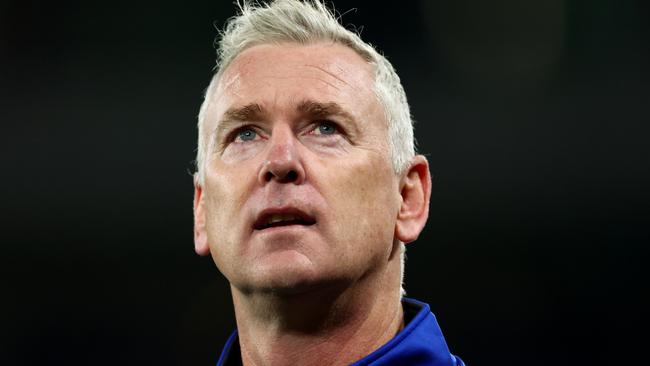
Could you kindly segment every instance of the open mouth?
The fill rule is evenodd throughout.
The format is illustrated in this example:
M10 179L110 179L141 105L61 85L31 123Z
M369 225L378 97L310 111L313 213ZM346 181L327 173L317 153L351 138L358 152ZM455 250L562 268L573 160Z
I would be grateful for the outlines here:
M312 217L300 211L292 210L293 211L277 212L271 212L263 213L255 222L253 226L254 230L261 230L276 227L295 225L308 226L314 225L316 222Z

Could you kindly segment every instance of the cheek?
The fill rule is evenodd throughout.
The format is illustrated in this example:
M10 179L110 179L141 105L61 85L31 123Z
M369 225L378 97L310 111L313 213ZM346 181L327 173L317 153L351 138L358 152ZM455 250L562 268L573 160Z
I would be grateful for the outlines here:
M210 186L207 192L206 211L206 227L208 242L213 260L219 270L229 279L236 266L232 259L238 256L237 252L240 230L239 228L244 221L242 217L244 212L242 208L243 184L239 184L234 180L228 180L227 178L233 175L219 175L218 179L211 177L206 177L206 182Z
M225 149L221 158L224 164L231 165L239 165L244 164L257 156L262 152L263 152L267 141L261 140L244 143L232 143Z
M385 161L378 159L368 159L365 164L348 164L335 170L337 176L332 178L331 183L328 188L337 216L335 220L340 229L346 230L350 236L366 242L385 242L391 245L398 208L398 190L396 180L390 167L384 167Z
M237 231L224 229L231 228L243 222L242 216L245 212L244 207L251 186L255 180L254 174L243 174L247 168L236 169L229 166L223 166L219 167L213 166L206 177L206 196L207 200L206 211L206 222L208 226L208 235L212 238L211 245L221 245L221 242L230 240L227 235Z

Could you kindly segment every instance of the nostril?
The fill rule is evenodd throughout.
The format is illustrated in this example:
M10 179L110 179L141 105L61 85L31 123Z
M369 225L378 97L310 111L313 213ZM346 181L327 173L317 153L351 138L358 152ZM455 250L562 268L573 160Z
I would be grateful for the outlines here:
M276 179L280 182L284 183L293 182L297 180L298 178L298 173L294 170L290 170L285 173L286 174L275 173L271 171L267 171L264 176L264 178L266 182L270 182L271 180Z
M283 160L278 159L274 160L267 160L261 168L258 178L260 182L267 183L274 181L281 183L292 183L299 184L302 180L304 171L297 160L292 158Z
M297 180L298 179L298 175L296 171L292 170L291 169L286 175L283 180L287 182L292 182Z

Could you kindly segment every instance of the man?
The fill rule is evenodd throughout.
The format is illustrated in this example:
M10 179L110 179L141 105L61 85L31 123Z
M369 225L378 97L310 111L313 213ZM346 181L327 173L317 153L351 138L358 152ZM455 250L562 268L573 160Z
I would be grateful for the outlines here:
M318 1L279 0L259 7L244 3L239 16L229 20L219 45L218 69L207 90L199 116L199 136L194 200L195 248L199 255L210 255L231 286L237 325L219 360L217 365L462 365L462 361L450 353L428 305L402 297L404 243L415 241L427 220L431 184L427 160L414 152L412 125L404 91L390 63L356 35L342 27L328 9Z

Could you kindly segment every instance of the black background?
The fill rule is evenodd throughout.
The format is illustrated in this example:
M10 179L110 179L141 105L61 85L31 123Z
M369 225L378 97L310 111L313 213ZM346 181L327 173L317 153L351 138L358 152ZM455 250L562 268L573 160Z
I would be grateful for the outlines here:
M335 1L338 12L346 12L343 23L353 24L392 61L401 77L412 105L420 151L429 157L434 180L429 224L419 240L409 246L406 279L408 295L431 303L452 350L472 365L628 365L641 358L648 338L641 325L647 282L643 274L648 256L650 204L650 117L650 9L646 2L605 0L455 1ZM195 148L196 116L214 64L215 23L219 28L235 9L230 1L0 1L0 152L2 167L0 365L123 365L127 364L212 365L234 323L227 284L209 258L199 258L193 253L190 170Z

